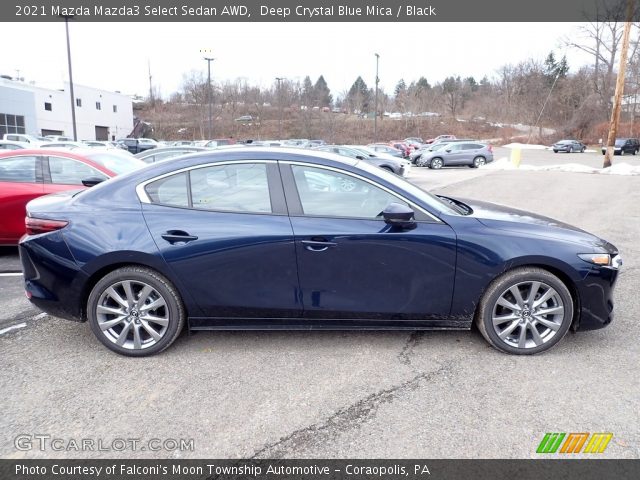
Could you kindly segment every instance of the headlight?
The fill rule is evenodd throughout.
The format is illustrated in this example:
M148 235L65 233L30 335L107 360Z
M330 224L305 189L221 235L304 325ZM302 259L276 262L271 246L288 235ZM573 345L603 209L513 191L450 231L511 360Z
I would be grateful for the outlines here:
M608 267L616 269L620 268L622 264L622 260L620 255L612 255L605 253L594 253L590 254L577 254L581 259L589 263L599 266L604 267Z

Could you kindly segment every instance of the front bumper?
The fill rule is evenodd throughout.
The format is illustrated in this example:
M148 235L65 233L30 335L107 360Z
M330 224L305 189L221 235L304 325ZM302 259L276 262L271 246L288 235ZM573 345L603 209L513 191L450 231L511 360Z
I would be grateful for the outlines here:
M577 285L579 297L579 313L572 327L574 331L578 330L583 331L599 329L605 327L613 321L614 311L614 307L613 294L616 281L619 274L619 269L611 267L593 267L582 281Z

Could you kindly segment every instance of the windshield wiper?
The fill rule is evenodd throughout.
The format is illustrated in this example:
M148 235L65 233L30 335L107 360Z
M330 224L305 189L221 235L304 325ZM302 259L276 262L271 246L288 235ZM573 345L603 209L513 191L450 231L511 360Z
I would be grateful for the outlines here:
M458 212L464 215L469 215L474 211L469 206L457 200L441 195L437 195L438 198L447 202L451 206Z

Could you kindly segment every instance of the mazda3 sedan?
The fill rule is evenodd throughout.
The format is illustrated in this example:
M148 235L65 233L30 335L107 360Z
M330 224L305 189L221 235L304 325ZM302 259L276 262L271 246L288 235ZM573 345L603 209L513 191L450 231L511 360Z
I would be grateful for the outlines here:
M19 244L27 295L34 304L52 315L88 323L98 339L114 352L132 356L154 355L170 346L185 327L191 330L267 329L469 329L475 323L490 345L511 354L534 354L551 348L569 331L603 328L612 321L612 292L621 262L618 250L608 242L572 226L534 214L484 202L432 195L395 175L361 161L321 152L256 147L198 153L155 164L74 194L67 192L42 197L28 203L27 232Z

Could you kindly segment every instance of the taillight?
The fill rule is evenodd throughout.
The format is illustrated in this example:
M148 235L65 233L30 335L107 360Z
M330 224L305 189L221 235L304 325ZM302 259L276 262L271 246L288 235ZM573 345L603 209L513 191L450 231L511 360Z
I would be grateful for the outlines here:
M42 219L30 217L25 217L26 234L32 235L51 232L64 228L68 223L67 221L56 220Z
M492 145L488 145L488 148L489 152L493 153L493 149Z

